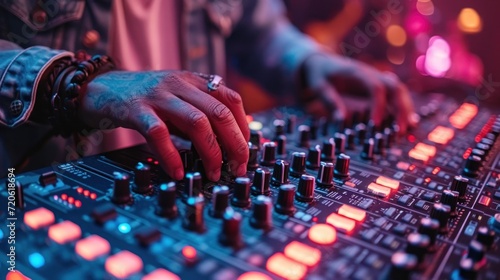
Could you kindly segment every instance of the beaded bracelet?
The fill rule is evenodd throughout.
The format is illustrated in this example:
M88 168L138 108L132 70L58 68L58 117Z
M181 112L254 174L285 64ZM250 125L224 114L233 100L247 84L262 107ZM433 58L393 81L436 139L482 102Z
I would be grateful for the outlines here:
M114 69L114 64L108 56L103 56L97 55L86 61L75 61L72 65L61 71L55 81L51 98L52 116L48 118L54 128L56 133L60 134L65 137L69 136L84 125L78 121L77 116L78 98L85 84L91 81L95 76ZM64 83L72 72L72 76L69 82L66 86Z

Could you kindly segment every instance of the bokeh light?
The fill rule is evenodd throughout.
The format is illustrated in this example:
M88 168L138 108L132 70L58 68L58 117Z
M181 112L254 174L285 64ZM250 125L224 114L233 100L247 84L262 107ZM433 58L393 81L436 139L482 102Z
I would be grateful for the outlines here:
M426 16L429 16L433 14L435 9L434 6L433 2L430 0L418 0L416 4L416 8L419 13Z
M393 46L398 46L396 47L402 46L406 43L407 37L405 30L400 26L398 25L391 25L387 28L386 33L386 38L389 44Z
M471 8L463 8L459 14L457 22L459 29L464 32L469 33L476 33L482 30L482 21L480 16L477 12L477 11Z

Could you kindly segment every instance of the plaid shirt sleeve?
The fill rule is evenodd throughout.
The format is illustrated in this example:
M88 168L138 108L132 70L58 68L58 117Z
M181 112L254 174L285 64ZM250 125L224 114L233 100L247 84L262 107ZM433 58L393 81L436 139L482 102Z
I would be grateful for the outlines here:
M11 42L0 40L0 125L7 127L15 127L27 121L35 105L37 88L43 73L53 62L61 58L72 56L72 53L66 51L54 50L44 47L38 46L22 49Z

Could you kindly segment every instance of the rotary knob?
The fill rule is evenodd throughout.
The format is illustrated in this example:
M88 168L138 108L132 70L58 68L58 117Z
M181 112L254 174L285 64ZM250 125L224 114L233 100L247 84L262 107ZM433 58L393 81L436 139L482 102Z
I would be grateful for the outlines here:
M298 144L299 147L303 147L305 148L309 147L310 134L310 130L309 126L305 125L300 125L298 128L299 135Z
M279 186L283 184L287 184L289 182L288 178L289 168L289 163L283 160L277 160L274 166L271 182L272 185Z
M458 201L459 193L455 191L447 190L443 190L443 192L440 201L442 204L447 205L450 207L450 216L454 218L457 214L457 209L456 211Z
M286 124L286 133L288 134L292 134L294 131L296 124L296 117L295 115L291 115L287 117Z
M352 129L348 128L347 127L344 131L344 134L346 138L346 148L349 150L354 150L355 148L355 139L356 135L354 131Z
M458 201L463 202L466 200L466 195L468 187L468 182L470 181L466 178L459 175L454 177L450 185L450 190L458 192Z
M406 251L407 253L415 255L417 258L417 262L421 264L425 257L425 255L430 244L430 238L426 235L421 234L417 233L410 233L407 238L407 244Z
M269 184L270 186L270 174L269 170L261 168L258 168L255 172L253 181L251 189L252 190L252 194L257 195L269 195L270 193Z
M295 197L297 201L306 202L312 202L314 199L315 179L313 176L305 175L305 174L300 177L297 190Z
M333 186L333 181L332 183L333 175L333 171L334 167L333 163L327 162L321 162L320 166L316 180L317 185L318 185L325 188L329 188Z
M334 173L334 177L341 180L345 180L349 178L349 174L350 158L348 155L342 153L342 154L339 155L335 164Z
M495 238L495 232L487 227L479 227L477 233L476 240L478 241L482 244L487 248L491 248L494 242Z
M302 152L294 152L292 155L292 163L290 169L290 175L293 177L300 177L304 172L305 174L306 162L306 154Z
M151 192L152 188L151 181L151 173L150 166L142 163L143 162L139 162L135 167L134 174L134 186L133 188L134 192L138 193L143 194Z
M168 183L164 183L159 186L158 190L158 194L157 207L155 213L159 216L169 218L175 218L178 213L178 209L176 203L176 182L170 182Z
M235 179L235 184L233 190L233 196L231 202L232 205L238 207L245 208L249 206L250 204L250 186L251 182L249 178L241 177L239 177Z
M306 166L307 168L315 170L319 168L320 161L320 157L321 151L319 145L317 145L315 146L310 148L308 152L306 163Z
M338 132L334 134L335 152L335 154L340 154L345 152L346 138L346 136L342 133L338 133Z
M250 225L255 228L262 229L268 229L272 227L272 211L271 213L272 207L272 201L270 197L259 195L255 200L253 204L252 215L250 219Z
M222 245L231 247L235 248L239 248L243 245L241 238L241 223L242 217L240 213L236 212L231 208L227 208L224 213L222 217L223 221L222 226L222 230L219 236L219 241Z
M272 167L276 161L276 144L273 142L267 142L263 144L263 148L264 148L261 161L261 165L264 166L268 167Z
M382 133L376 133L374 137L375 142L375 146L374 153L379 155L383 155L385 152L385 144L384 137Z
M442 233L446 233L448 230L448 225L447 227L448 220L450 216L450 207L441 203L435 203L434 205L433 203L433 207L431 210L430 217L437 220L438 221L440 226L439 228L439 232Z
M192 151L187 149L182 149L178 151L181 158L183 166L183 168L186 173L188 172L192 172L194 167L194 156Z
M119 204L125 204L129 203L132 199L130 188L130 182L129 177L127 174L120 172L115 171L117 172L113 172L114 184L113 191L111 199L114 203Z
M435 243L437 236L439 232L439 223L437 220L429 218L430 217L425 217L420 220L420 225L418 229L418 233L428 236L429 238L430 243L429 244L431 249Z
M287 139L285 135L281 135L276 138L277 148L276 153L279 155L285 155L286 153L286 143Z
M286 184L280 186L278 194L277 202L275 206L275 211L278 213L286 215L292 215L296 210L294 203L295 192L296 188L293 184Z
M186 211L185 215L183 219L183 226L187 229L191 231L201 232L205 231L204 214L203 216L204 206L204 197L189 197L186 202Z
M249 160L247 164L247 170L252 171L258 168L258 151L259 151L258 147L249 142L248 144L249 148Z
M361 158L367 160L372 160L374 156L374 154L375 142L373 138L369 138L364 142L363 147L361 154Z
M335 143L333 138L329 138L323 142L323 145L321 151L321 161L329 162L333 162L335 158Z
M183 191L185 199L189 197L198 197L202 190L202 177L200 173L199 172L195 172L193 173L188 173L185 175L184 182L184 191Z
M403 252L397 252L392 255L391 260L391 268L387 279L410 280L411 278L411 273L416 269L418 264L417 261L418 261L416 255L410 254Z
M485 256L486 250L486 249L483 244L476 240L472 240L468 247L467 258L471 259L476 262L479 262L483 260Z
M260 150L260 146L262 137L262 133L261 131L251 130L250 134L250 138L249 141Z
M229 197L230 191L228 187L226 186L214 186L212 196L212 207L210 210L210 215L217 218L221 218L229 204Z
M277 119L273 121L273 123L275 134L275 138L277 139L280 135L284 135L285 131L285 121L280 119Z
M465 166L463 170L463 174L469 177L477 177L479 169L480 169L482 164L482 159L479 157L474 155L470 155L465 164Z
M366 132L366 125L362 123L360 123L356 125L354 129L355 131L356 139L356 143L359 145L363 144L365 142Z

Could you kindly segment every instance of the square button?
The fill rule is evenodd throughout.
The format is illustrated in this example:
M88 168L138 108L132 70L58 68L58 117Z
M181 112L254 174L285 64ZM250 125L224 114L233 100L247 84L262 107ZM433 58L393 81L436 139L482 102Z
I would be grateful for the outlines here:
M37 230L43 227L49 226L55 222L55 217L52 211L49 210L43 207L41 207L36 209L26 212L24 216L24 223L34 230Z
M138 256L130 252L125 250L118 253L107 258L105 264L105 268L108 273L115 277L119 279L127 279L134 274L139 273L143 268L143 264L142 259Z
M84 259L90 261L94 260L99 257L108 254L110 251L110 246L109 242L105 239L97 235L92 235L78 241L75 246L76 253Z

